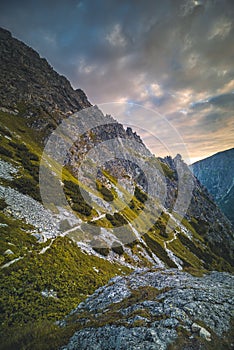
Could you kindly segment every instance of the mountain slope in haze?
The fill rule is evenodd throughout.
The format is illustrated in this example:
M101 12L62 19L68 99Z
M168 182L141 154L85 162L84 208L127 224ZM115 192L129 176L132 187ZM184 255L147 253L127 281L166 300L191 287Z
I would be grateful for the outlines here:
M197 162L192 165L192 170L194 174L202 184L207 188L209 192L213 197L223 212L231 222L234 226L234 210L233 212L234 204L234 148L221 152L202 160Z
M0 46L6 54L1 54L0 147L0 214L1 246L0 250L1 278L1 349L58 349L68 341L75 331L95 325L98 336L104 326L112 325L115 318L115 326L121 326L124 333L141 331L142 335L151 338L149 346L157 344L158 336L145 334L147 319L156 326L163 350L167 345L167 334L172 333L172 342L178 336L186 343L191 336L203 343L203 334L215 343L230 326L229 304L230 274L233 267L233 233L230 225L212 199L192 174L179 155L175 157L157 158L148 150L140 138L129 127L126 131L123 126L110 116L106 116L96 107L91 107L82 90L74 91L67 80L56 73L36 52L12 37L9 32L2 29L0 33ZM89 125L90 120L100 121L101 126L87 131L70 147L61 171L56 157L50 164L47 158L43 165L48 185L49 206L43 205L39 183L39 173L45 141L58 124L76 111L84 113L83 128ZM113 142L114 149L120 150L119 157L96 168L97 158L89 158L89 171L77 179L77 173L88 152L100 144L104 145L101 157L108 159L108 148L105 141ZM158 305L157 296L173 289L175 280L178 288L187 279L186 304L189 300L192 304L183 310L180 299L174 300L172 308L169 301L172 296L167 295L164 304ZM77 316L77 305L91 296L92 301L100 293L100 305L109 306L96 314L95 307ZM144 276L134 283L134 275L118 284L119 275L127 275L135 270L142 274L148 270L161 284L157 286ZM217 308L209 309L211 315L208 323L206 308L200 310L199 301L212 294L213 289L217 296ZM125 324L121 321L120 310L115 310L115 303L126 297L120 308L132 307L131 317L137 316L132 323L127 318ZM187 213L181 217L180 207L187 198L186 188L180 189L180 176L193 192ZM151 304L150 314L144 309L140 314L134 304L146 300ZM69 144L74 125L70 124L67 136L60 135L63 145ZM225 327L212 327L221 311L223 316ZM156 185L153 192L148 191L147 175ZM194 290L190 286L193 282L192 272L200 278ZM81 191L96 203L92 206L82 198ZM212 278L203 276L214 270L218 271L212 283ZM59 196L62 189L68 203L61 202ZM112 277L118 278L110 283L111 289L104 287ZM86 348L93 348L91 336ZM214 289L214 284L218 281L222 287ZM135 348L139 340L130 339ZM116 299L107 304L110 297L117 295ZM184 318L186 311L190 314L189 319ZM132 161L137 154L138 164ZM70 320L67 325L61 319ZM16 66L16 57L20 64ZM205 288L210 288L208 295Z

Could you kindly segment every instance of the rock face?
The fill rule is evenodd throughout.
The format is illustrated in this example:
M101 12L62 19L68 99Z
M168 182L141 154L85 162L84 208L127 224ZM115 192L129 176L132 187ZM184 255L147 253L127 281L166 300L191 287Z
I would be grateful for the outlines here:
M32 124L36 114L41 120L41 126L38 120L37 123L38 127L46 126L45 124L61 121L61 118L83 108L91 106L84 92L80 89L74 90L68 80L53 70L46 60L41 58L37 52L20 41L12 37L9 31L0 28L0 95L1 107L18 110L26 116L31 118Z
M80 330L75 333L63 350L91 349L95 350L136 349L167 349L169 344L175 342L179 336L180 340L184 337L185 342L180 349L191 349L185 343L196 344L192 349L206 349L203 339L217 346L216 339L223 336L228 331L232 310L234 293L231 287L234 278L228 274L214 272L199 278L176 270L138 271L127 277L117 277L111 280L108 285L99 289L90 297L76 308L60 325L68 324L75 322ZM184 329L183 336L180 329Z
M227 217L232 223L234 226L234 213L233 209L234 205L234 176L233 178L234 170L234 148L218 153L212 156L197 162L192 165L191 167L194 174L202 184L207 188L209 192L213 197L216 202Z

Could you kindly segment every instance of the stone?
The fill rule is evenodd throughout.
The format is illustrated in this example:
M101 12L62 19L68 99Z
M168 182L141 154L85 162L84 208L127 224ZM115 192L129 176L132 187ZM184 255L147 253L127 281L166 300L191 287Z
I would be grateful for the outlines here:
M228 332L230 325L232 299L234 292L232 288L234 277L227 273L211 273L198 278L187 273L174 270L159 270L137 271L128 276L113 278L107 286L99 288L95 293L83 302L71 313L73 318L75 313L80 317L84 313L87 321L84 328L74 334L67 345L62 349L73 350L99 349L101 343L101 350L117 349L144 349L148 350L155 349L166 349L171 342L175 341L178 336L177 330L182 327L192 334L192 340L195 334L207 341L212 341L211 334L205 327L206 326L210 329L220 338L224 332ZM138 297L137 301L133 299L128 299L129 306L121 308L133 289L136 290L145 286L155 287L158 291L157 300L145 300ZM118 313L115 318L115 325L110 325L90 327L88 319L93 319L98 312L98 321L105 312L105 316L109 313L118 301ZM66 319L60 321L62 326L70 319L69 314ZM136 327L134 321L142 322L141 326ZM194 319L201 321L204 326L200 326ZM143 313L147 313L147 317L142 317ZM186 313L189 308L190 312Z
M199 335L200 333L200 336L208 341L211 341L211 336L210 332L208 332L205 328L201 327L200 330Z
M191 327L193 333L194 332L196 333L200 331L201 327L201 326L196 323L193 323Z
M13 250L8 249L4 252L4 255L11 255L15 253L12 251Z

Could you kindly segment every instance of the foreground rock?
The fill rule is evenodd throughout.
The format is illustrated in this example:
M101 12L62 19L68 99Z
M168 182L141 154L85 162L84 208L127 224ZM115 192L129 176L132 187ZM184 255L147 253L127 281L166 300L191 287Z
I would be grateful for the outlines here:
M179 341L183 338L196 342L196 347L182 347L188 349L206 349L206 343L211 345L229 331L234 293L231 287L233 283L233 278L230 274L214 272L202 277L194 277L187 273L174 270L135 271L131 276L113 278L107 286L100 288L84 302L79 305L60 325L63 326L76 323L79 330L75 333L63 350L87 349L91 350L138 349L167 349L169 345Z

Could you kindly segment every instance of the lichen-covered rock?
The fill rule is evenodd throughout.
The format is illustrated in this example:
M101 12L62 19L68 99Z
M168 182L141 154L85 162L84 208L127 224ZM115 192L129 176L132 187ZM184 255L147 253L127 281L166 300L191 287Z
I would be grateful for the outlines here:
M79 305L66 319L60 322L61 327L75 322L78 330L62 350L73 350L98 349L102 350L137 349L167 349L168 345L181 337L180 329L184 330L189 339L200 339L200 345L203 341L214 342L217 337L221 338L224 333L229 331L233 308L234 292L231 287L234 277L226 273L213 272L202 277L196 277L184 272L176 270L155 270L143 271L139 270L128 276L112 278L107 286L100 288L84 302Z

